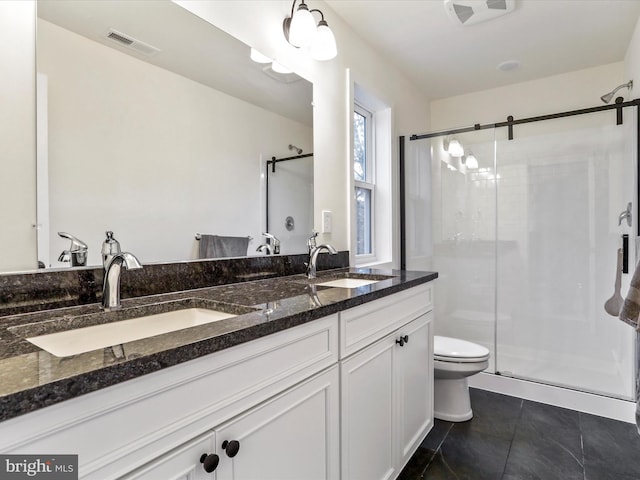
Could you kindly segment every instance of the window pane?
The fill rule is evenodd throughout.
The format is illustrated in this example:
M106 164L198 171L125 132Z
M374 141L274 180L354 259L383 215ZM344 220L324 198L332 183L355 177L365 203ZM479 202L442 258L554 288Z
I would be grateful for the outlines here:
M356 255L372 254L371 229L371 190L365 188L357 187L355 188L356 198Z
M366 117L354 111L354 177L356 181L366 181Z

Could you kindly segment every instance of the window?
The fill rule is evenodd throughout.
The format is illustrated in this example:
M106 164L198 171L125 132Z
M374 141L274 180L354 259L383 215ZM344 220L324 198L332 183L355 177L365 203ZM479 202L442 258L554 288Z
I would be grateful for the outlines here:
M356 255L361 260L374 256L374 229L375 181L374 174L375 170L373 148L373 114L356 104L354 111L353 123L354 151L354 172L356 223Z

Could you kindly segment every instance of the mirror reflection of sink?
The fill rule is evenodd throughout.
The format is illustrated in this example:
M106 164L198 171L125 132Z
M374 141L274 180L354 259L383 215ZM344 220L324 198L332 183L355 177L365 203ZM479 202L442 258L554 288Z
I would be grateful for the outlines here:
M133 318L105 323L32 336L29 335L29 327L33 330L34 326L11 327L10 331L23 337L28 341L57 357L67 357L111 346L130 342L150 337L232 318L238 315L255 311L255 309L232 305L228 306L214 302L200 301L193 299L190 301L183 301L165 305L170 311L149 314ZM128 312L124 309L117 312L126 316ZM96 318L99 314L93 314L84 316ZM131 308L132 312L137 309Z

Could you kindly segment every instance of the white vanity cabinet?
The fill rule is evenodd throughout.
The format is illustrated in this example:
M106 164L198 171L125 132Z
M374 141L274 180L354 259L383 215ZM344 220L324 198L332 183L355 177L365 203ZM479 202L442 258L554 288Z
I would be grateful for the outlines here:
M337 366L296 387L216 429L217 444L219 448L220 462L217 471L217 480L333 480L339 478L339 375ZM231 459L221 447L233 440L238 441L239 449Z
M214 478L218 480L331 480L339 478L339 434L338 430L339 386L338 366L327 370L244 413L208 433L173 450L127 476L122 480L210 480ZM209 467L210 473L205 472L205 465Z
M431 427L433 422L432 285L424 284L334 314L136 378L0 423L0 452L7 454L78 454L80 480L370 480L395 478Z
M122 480L210 480L213 478L211 474L206 472L200 459L215 448L215 433L208 433L168 452L160 458L146 465L130 475L125 476Z
M342 455L341 468L343 480L378 480L395 479L433 425L433 346L431 285L407 290L341 313L341 433Z
M236 460L238 472L243 473L245 453L255 450L278 452L278 463L289 457L285 450L277 451L280 433L289 420L297 422L295 435L317 435L313 442L296 444L294 439L286 440L296 456L326 454L326 476L317 478L334 479L333 471L339 471L338 457L339 447L338 420L338 314L323 318L208 355L5 421L0 424L0 452L27 454L77 454L79 458L79 479L108 480L130 475L136 478L200 478L202 467L197 461L203 453L216 453L220 458L220 469L230 460L222 450L216 433L233 436L244 443ZM300 411L309 416L334 415L331 419L323 416L325 430L317 430L319 419L309 418L307 424L299 422ZM219 472L203 478L248 478L225 476ZM316 451L320 442L326 442L324 450ZM261 456L254 461L267 465ZM261 436L263 432L270 432L269 438Z

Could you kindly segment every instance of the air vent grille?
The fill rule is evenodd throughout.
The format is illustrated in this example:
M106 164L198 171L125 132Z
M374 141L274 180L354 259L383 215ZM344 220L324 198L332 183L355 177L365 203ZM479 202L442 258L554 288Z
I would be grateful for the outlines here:
M444 0L445 9L451 18L456 24L466 26L490 20L501 16L511 12L515 9L516 4L515 0Z
M161 50L149 44L123 33L113 29L110 29L106 36L111 40L118 43L122 46L148 56L154 55L160 52Z

